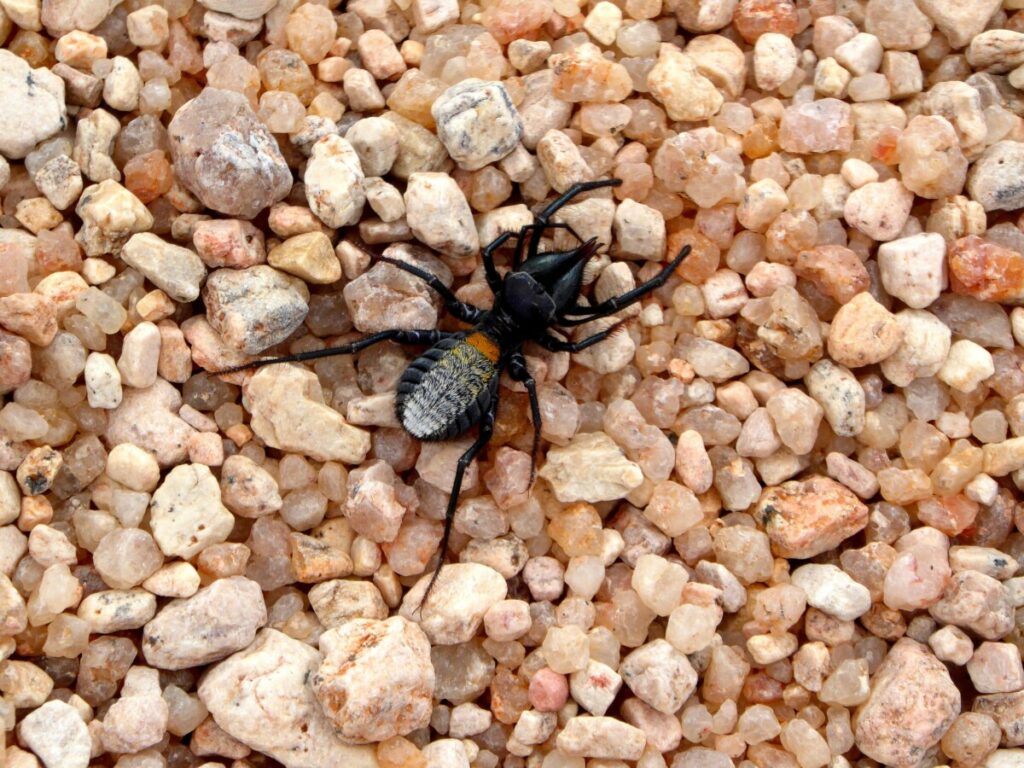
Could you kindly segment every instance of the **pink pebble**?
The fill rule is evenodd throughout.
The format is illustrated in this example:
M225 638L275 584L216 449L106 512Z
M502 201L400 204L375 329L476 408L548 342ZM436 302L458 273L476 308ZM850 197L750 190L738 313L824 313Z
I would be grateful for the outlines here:
M567 702L569 689L566 676L545 667L535 673L530 682L528 695L531 706L540 711L549 712L559 710Z

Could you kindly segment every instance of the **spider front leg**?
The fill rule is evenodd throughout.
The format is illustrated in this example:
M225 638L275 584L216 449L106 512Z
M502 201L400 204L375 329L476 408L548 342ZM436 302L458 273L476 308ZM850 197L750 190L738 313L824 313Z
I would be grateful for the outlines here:
M654 277L622 295L613 297L590 307L574 306L564 310L558 320L559 324L568 326L579 325L601 317L605 317L638 301L646 295L665 284L674 271L690 253L692 247L685 245L677 256L670 262ZM580 318L567 318L566 315L586 315Z
M250 363L218 371L210 371L210 375L221 375L254 369L274 364L296 362L302 362L347 354L354 354L377 343L390 340L400 343L432 346L442 339L456 334L438 330L409 330L393 329L371 334L346 345L310 351L284 356L254 361Z
M612 335L624 325L625 320L621 320L604 330L578 341L569 342L546 335L535 340L546 349L557 352L563 351L572 353L579 352L599 343ZM585 323L597 318L588 318Z
M622 184L622 180L613 178L593 181L576 183L544 208L535 218L534 230L527 254L528 258L536 256L538 251L541 231L549 225L548 221L550 217L575 197L585 192L609 186L618 186Z
M458 300L454 293L435 275L420 268L403 261L384 256L381 261L388 263L421 279L441 296L448 311L459 320L475 325L484 314L482 310Z
M481 420L478 437L458 459L454 480L446 510L443 534L439 547L439 559L417 611L421 611L430 595L443 567L452 530L464 475L471 462L489 441L493 433L498 403L498 390L495 386L490 407Z
M509 374L513 380L523 383L529 396L533 426L533 434L531 454L530 487L534 483L540 444L542 425L542 417L535 382L527 367L525 358L521 351L517 351L509 357Z

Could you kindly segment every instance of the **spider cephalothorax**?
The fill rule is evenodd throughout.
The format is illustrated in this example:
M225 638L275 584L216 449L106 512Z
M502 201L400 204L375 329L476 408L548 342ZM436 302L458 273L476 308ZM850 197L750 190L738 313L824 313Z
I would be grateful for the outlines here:
M385 340L430 347L410 364L398 382L396 413L405 430L420 440L443 440L457 437L479 424L478 436L458 461L448 504L437 566L423 598L424 603L443 564L464 472L492 436L498 403L498 384L502 370L524 385L529 395L534 432L532 458L535 467L541 427L541 414L534 381L527 368L521 346L530 340L549 350L578 352L602 341L620 327L621 322L579 341L569 342L549 334L551 327L580 325L609 315L634 303L664 283L689 252L688 245L652 279L619 296L588 306L579 303L586 265L600 247L595 239L584 241L566 224L548 221L560 208L582 192L622 183L617 178L576 184L543 209L533 223L516 232L504 232L481 251L486 279L496 298L492 309L485 311L462 302L436 276L405 262L382 257L385 261L422 279L440 294L450 314L472 326L469 330L449 332L434 329L381 331L343 346L258 361L221 374L275 363L296 362L354 353ZM547 229L567 229L581 244L567 251L540 252L541 237ZM494 253L512 238L517 238L511 270L502 277L494 263Z

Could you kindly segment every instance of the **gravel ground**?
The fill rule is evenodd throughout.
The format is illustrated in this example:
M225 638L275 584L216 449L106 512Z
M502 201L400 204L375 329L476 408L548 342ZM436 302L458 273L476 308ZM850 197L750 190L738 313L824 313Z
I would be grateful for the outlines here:
M1024 765L1024 501L1024 120L1024 0L327 0L0 0L0 705L8 768L627 768L1018 768ZM603 246L585 275L584 301L603 302L652 277L686 245L692 252L663 287L615 316L563 332L577 340L624 321L607 341L575 354L525 347L544 417L538 478L531 484L531 413L524 385L503 378L495 437L466 474L447 562L427 601L457 459L474 437L421 445L395 418L395 384L416 351L387 342L357 355L211 376L262 357L318 350L386 329L464 329L423 281L380 257L417 265L474 306L491 307L480 249L580 181L622 179L574 199L556 219ZM575 247L568 230L546 234L544 251Z

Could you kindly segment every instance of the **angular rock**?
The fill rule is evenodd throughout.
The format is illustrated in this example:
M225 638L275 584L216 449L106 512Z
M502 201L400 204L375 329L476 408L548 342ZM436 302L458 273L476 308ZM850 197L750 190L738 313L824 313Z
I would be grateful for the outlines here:
M243 403L252 415L250 427L267 445L286 451L304 454L318 461L339 461L349 464L358 464L364 460L370 448L370 436L368 432L349 425L339 413L325 404L321 387L316 375L311 371L292 365L276 365L263 368L245 382L243 389Z
M429 247L455 258L466 258L477 252L480 246L478 233L466 197L453 178L444 173L414 173L409 178L404 198L406 207L406 218L409 226L416 238Z
M524 134L522 122L503 84L470 78L449 88L432 104L431 111L437 125L437 133L451 156L464 170L477 170L503 158L515 149Z
M32 69L26 60L3 48L0 52L0 93L4 94L4 105L0 113L0 154L10 159L20 159L26 156L36 144L47 139L67 127L64 88L64 81L45 68Z
M507 586L505 580L498 572L487 566L474 563L458 563L444 565L424 605L423 598L433 574L426 574L404 596L399 615L417 621L432 643L439 645L452 645L468 641L476 635L487 609L507 596Z
M352 747L339 738L325 715L308 682L321 664L321 654L309 645L272 629L264 629L251 646L211 668L199 686L199 697L219 726L233 738L275 759L287 768L334 768L340 764L350 768L379 768L373 747Z
M961 696L944 665L933 656L927 647L904 637L894 645L872 679L871 693L867 702L859 709L855 731L856 745L863 753L884 764L903 767L915 765L931 747L937 744L960 710Z
M222 213L247 219L255 217L260 211L285 197L291 189L293 178L273 136L259 120L246 97L240 93L208 87L176 112L168 127L176 178L206 206Z
M813 476L807 480L786 482L779 486L766 489L754 508L755 518L763 524L771 542L773 552L780 557L807 559L836 547L843 541L867 526L869 510L849 489L824 476Z
M358 153L349 142L336 134L323 137L314 144L305 170L304 179L307 200L313 213L330 228L358 224L367 197L363 186L364 174Z
M234 518L221 502L219 484L208 467L200 464L184 464L175 467L168 474L158 489L153 493L150 514L150 524L154 538L165 555L190 559L207 546L225 541L233 528Z
M1024 144L1017 141L1003 140L989 146L973 165L967 183L967 188L972 198L981 204L986 211L1004 210L1011 211L1024 207Z
M582 501L593 502L614 500L624 498L643 482L643 473L639 465L629 460L611 438L603 432L577 434L567 446L554 448L548 452L546 464L537 473L550 483L557 498L562 502Z
M302 323L309 311L309 290L303 281L267 265L262 264L242 269L220 269L211 274L202 291L210 324L227 344L247 354L256 354L288 338Z
M127 390L119 406L109 413L105 435L109 444L131 443L152 453L163 468L173 466L186 460L189 437L197 431L176 414L182 403L180 392L165 380L158 378L154 386L141 390Z
M41 759L46 768L87 768L90 762L92 742L88 728L78 710L64 701L52 700L26 715L19 725L18 733L23 742Z
M406 734L429 724L432 710L435 677L430 658L430 643L420 627L403 617L397 616L382 621L357 618L320 636L320 646L324 659L310 683L326 715L341 738L352 743L375 742Z
M177 301L190 302L198 298L202 281L206 275L206 269L201 259L192 250L168 243L151 233L139 233L132 236L123 247L120 257L128 264L134 267L148 279Z
M217 661L252 644L256 631L268 621L266 607L260 585L244 577L237 576L215 581L189 598L170 601L143 629L142 650L148 664L161 669L180 670Z
M930 608L932 616L943 623L952 624L967 629L988 640L1000 640L1011 632L1014 626L1014 609L1007 592L998 580L976 571L969 570L954 573L941 599Z

